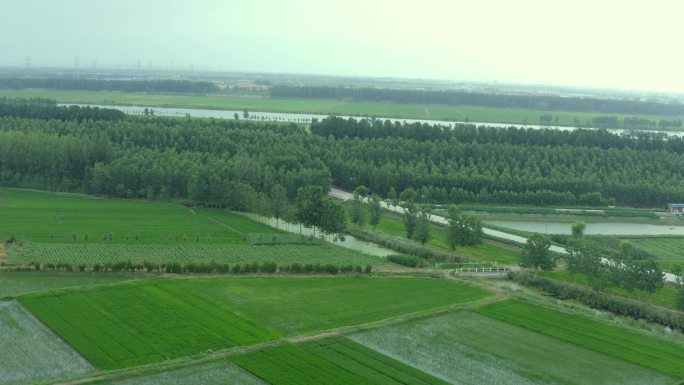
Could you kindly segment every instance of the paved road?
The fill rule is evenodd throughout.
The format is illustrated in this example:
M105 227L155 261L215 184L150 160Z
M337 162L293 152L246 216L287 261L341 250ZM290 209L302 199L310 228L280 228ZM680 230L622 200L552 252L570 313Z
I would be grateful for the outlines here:
M483 233L487 235L512 241L520 244L524 244L527 242L527 238L497 230L483 227ZM352 199L352 193L335 187L332 187L329 194L334 197L346 200ZM381 201L381 206L388 210L402 214L404 213L404 209L399 206L392 206L386 201ZM431 217L431 221L440 224L448 224L448 220L441 216L432 213ZM567 254L566 249L560 246L552 245L549 250L562 254ZM665 273L665 281L670 282L676 282L676 276L670 273Z

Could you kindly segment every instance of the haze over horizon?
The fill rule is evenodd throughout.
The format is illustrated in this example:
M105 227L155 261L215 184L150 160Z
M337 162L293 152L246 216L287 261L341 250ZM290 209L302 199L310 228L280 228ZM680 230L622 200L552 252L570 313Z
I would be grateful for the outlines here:
M37 0L5 0L0 5L0 33L14 38L0 40L0 66L23 66L27 56L35 67L51 66L74 67L77 56L81 68L103 67L185 69L380 77L439 79L458 81L521 83L684 92L684 77L678 75L684 66L684 55L679 51L678 30L684 3L668 0L625 3L617 1L592 2L587 0L559 2L528 0L513 2L488 0L471 3L458 1L432 0L400 4L387 0L368 2L357 0L322 2L307 0L265 0L226 2L218 0L124 0L113 2L76 0L53 2Z

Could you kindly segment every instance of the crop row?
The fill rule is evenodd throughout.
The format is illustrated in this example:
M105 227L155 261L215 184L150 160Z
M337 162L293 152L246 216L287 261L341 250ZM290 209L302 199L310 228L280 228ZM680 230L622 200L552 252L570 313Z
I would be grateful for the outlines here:
M88 245L34 243L29 242L24 245L22 253L14 252L10 253L10 264L65 264L90 266L120 263L142 264L146 263L158 265L176 263L183 265L192 264L208 264L213 262L217 264L242 265L256 263L274 263L280 266L298 264L331 264L339 266L344 265L379 265L387 262L382 259L357 252L337 246L321 245L265 245L261 246L243 245L128 245L121 244L111 245L92 244Z
M684 377L684 346L639 334L630 330L610 325L575 315L569 314L519 301L503 301L475 309L480 313L505 322L523 327L577 345L669 374L679 377Z
M441 384L447 384L445 382L375 351L342 337L307 342L297 345L286 345L233 357L231 360L250 372L274 385L305 384L326 384L335 385L380 383L385 384Z
M127 286L114 291L107 288L28 296L21 299L22 303L100 369L112 369L149 363L194 354L210 349L252 344L273 338L273 334L230 312L171 285L144 284Z

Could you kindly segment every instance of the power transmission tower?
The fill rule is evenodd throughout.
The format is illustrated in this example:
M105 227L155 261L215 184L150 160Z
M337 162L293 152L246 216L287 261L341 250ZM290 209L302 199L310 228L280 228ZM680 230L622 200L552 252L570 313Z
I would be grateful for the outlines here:
M32 59L31 56L27 56L24 58L26 70L29 70L30 68Z

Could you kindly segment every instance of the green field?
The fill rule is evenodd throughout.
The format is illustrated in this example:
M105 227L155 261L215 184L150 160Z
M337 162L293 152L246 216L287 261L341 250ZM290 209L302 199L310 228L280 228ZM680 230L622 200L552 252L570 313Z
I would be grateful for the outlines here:
M307 264L359 265L363 266L370 265L376 266L389 264L385 259L371 256L338 246L320 243L316 245L262 245L258 246L248 245L215 244L195 245L143 244L139 245L123 244L74 244L26 243L21 251L10 248L9 259L10 264L32 263L69 263L75 266L81 264L91 267L96 264L116 263L130 261L135 264L150 263L160 264L177 263L183 264L194 263L216 263L233 265L237 264L274 262L280 266L289 265L294 263Z
M0 234L1 238L8 239L13 233L20 240L43 242L89 244L94 243L174 243L246 243L245 233L250 232L268 233L277 231L258 223L249 221L236 214L214 210L216 219L211 219L192 210L178 205L164 203L117 199L106 199L74 194L65 194L13 189L0 188ZM236 230L244 225L248 222L247 230Z
M323 340L306 342L298 345L285 345L233 357L231 360L250 372L274 385L299 384L350 385L355 384L400 384L407 385L444 384L448 383L351 341L345 338L338 337Z
M104 382L97 382L98 384L117 385L229 385L267 385L267 383L249 373L233 364L223 361L205 364L195 365L166 371L159 373L142 375L120 380Z
M652 370L541 334L468 311L463 311L446 315L367 331L349 337L355 341L407 364L456 384L492 385L507 384L634 384L671 384L674 379Z
M51 272L18 272L0 271L0 298L11 297L17 296L23 294L65 288L90 286L104 284L108 284L141 278L140 275L121 273L103 273L95 274Z
M257 327L252 323L226 310L217 307L199 297L184 291L172 282L145 282L112 287L100 287L86 290L60 291L21 297L21 302L46 324L80 352L99 369L113 369L150 363L195 354L211 349L217 349L240 345L248 345L276 338L275 334Z
M458 282L432 279L402 278L214 278L180 279L130 282L122 285L75 290L64 290L23 296L19 299L42 321L61 336L100 369L111 369L138 365L239 345L249 345L278 337L359 324L484 298L488 293L480 289Z
M17 302L0 302L0 383L11 385L28 384L49 379L76 375L92 371L93 367L71 347L42 324Z
M635 290L631 293L624 289L612 286L601 289L603 292L649 303L668 308L677 310L676 303L677 288L669 284L667 284L653 293L643 292L645 291ZM567 271L551 271L547 272L539 272L540 275L567 282L571 282L580 285L584 285L586 281L586 277L580 273L574 274Z
M562 312L524 302L511 300L490 304L475 310L481 314L540 333L592 350L668 374L680 378L684 378L684 345L671 341L667 341L576 315Z
M498 242L484 239L482 243L476 246L456 247L456 254L462 256L479 260L508 264L517 264L519 259L519 253L512 247ZM387 211L384 211L376 230L394 236L404 238L406 237L405 229L403 220L398 214L394 214ZM449 250L444 227L435 224L431 224L430 231L433 238L426 245L448 251ZM366 222L362 228L369 230L373 228ZM354 226L352 223L348 226ZM365 216L367 221L368 215Z
M176 284L184 290L201 297L224 309L251 320L265 329L276 330L286 335L295 335L382 320L400 315L478 300L489 296L486 291L461 282L427 278L357 277L353 278L333 277L316 277L295 279L279 278L257 278L180 280Z
M158 107L172 107L281 112L328 114L337 114L388 117L464 121L467 117L470 121L495 123L532 124L539 124L541 115L551 115L558 118L558 125L574 126L577 118L583 125L594 117L609 115L621 118L636 116L632 114L608 114L577 112L551 111L517 108L497 108L473 106L451 106L436 104L403 104L384 102L324 99L271 98L260 96L211 95L206 96L186 95L150 95L143 93L103 92L32 89L14 90L4 89L0 91L0 97L44 97L67 103L119 104ZM647 119L658 120L664 117L648 115L636 115ZM684 119L684 116L668 116L667 119Z
M671 269L675 265L682 265L684 268L684 238L671 238L663 237L661 238L642 238L630 239L637 247L655 256L660 265L667 270Z

